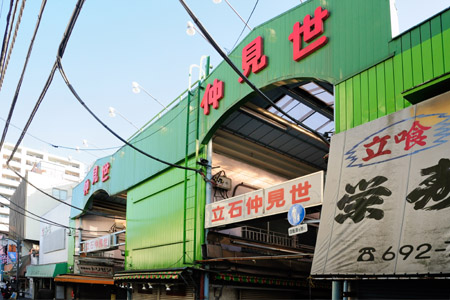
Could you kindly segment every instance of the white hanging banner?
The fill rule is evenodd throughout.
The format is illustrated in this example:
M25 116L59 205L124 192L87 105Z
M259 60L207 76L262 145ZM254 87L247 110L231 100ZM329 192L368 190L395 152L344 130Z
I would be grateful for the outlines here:
M349 130L333 137L331 145L323 208L311 275L382 275L429 274L450 273L450 142L450 92L440 96Z

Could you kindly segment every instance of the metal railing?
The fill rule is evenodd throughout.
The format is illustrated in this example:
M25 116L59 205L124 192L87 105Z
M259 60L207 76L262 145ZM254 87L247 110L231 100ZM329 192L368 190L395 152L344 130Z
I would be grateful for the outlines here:
M288 247L297 248L299 244L296 237L291 237L286 234L275 232L268 231L263 229L254 227L244 226L242 229L242 237L248 239L261 242L264 242L276 245Z

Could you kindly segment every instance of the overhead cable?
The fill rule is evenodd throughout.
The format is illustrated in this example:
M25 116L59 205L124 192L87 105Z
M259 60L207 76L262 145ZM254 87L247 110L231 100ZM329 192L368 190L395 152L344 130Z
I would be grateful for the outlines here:
M227 63L255 92L261 99L268 103L278 111L299 126L306 129L315 135L329 147L329 141L322 135L318 132L301 122L291 116L281 109L281 108L259 89L245 76L240 69L236 67L236 66L222 50L217 43L212 37L195 15L192 11L183 0L179 0L181 4L190 16L194 22L201 31L208 41L212 46Z
M72 230L80 230L90 232L110 232L108 231L96 231L79 228L72 227L58 223L40 216L31 212L11 201L4 196L0 194L0 196L7 200L12 204L22 210L23 210L23 212L15 209L11 207L11 206L4 203L0 203L4 206L15 212L20 214L24 216L39 222L50 225L67 229ZM27 213L37 218L35 218L30 216L25 213Z
M10 170L13 172L25 182L43 194L55 200L56 201L75 209L80 211L85 214L95 215L107 218L118 219L123 219L123 218L116 216L111 215L93 211L89 211L79 207L75 206L57 198L41 189L29 181L28 179L21 175L21 174L11 167L10 166Z
M249 25L247 25L249 22L259 2L259 0L256 0L255 4L242 30L231 49L233 50L241 37L245 30L245 28ZM250 30L252 29L250 28L249 28Z
M15 43L18 32L22 17L24 8L25 8L26 0L22 0L22 4L19 13L14 32L13 38L10 46L9 47L8 56L7 54L6 60L3 65L3 67L1 71L0 80L0 90L1 90L6 72L9 62Z
M47 0L42 0L41 6L37 21L31 41L29 46L28 51L26 58L19 81L17 85L16 89L8 115L0 142L0 150L2 149L8 130L10 122L11 121L20 90L24 77L25 73L32 50L34 43L35 38L37 34L40 24L41 19Z
M16 2L14 6L14 10L12 14L12 19L9 25L8 34L6 40L6 45L4 53L2 53L0 64L0 74L3 74L4 66L5 68L6 54L10 46L10 43L9 43L15 18L18 5L18 4L20 0L16 0Z
M66 75L65 75L63 67L60 58L58 58L58 68L64 81L72 93L78 101L102 126L118 139L126 145L145 156L150 158L163 164L176 168L191 171L198 173L203 176L203 173L201 169L196 169L171 163L156 157L138 148L132 144L127 141L106 125L84 102L70 83Z
M47 193L30 182L23 176L10 166L10 162L22 141L32 121L50 86L54 76L57 66L58 59L57 59L54 64L44 87L27 122L7 162L7 167L28 184L32 186L37 190L51 198L57 201L69 206L82 212L96 215L108 218L113 218L118 219L117 217L105 214L87 211L81 208L74 206L63 201ZM58 58L64 56L64 52L66 47L77 18L78 17L83 4L86 0L79 0L75 8L68 25L64 34L58 50Z
M10 20L12 11L14 4L14 0L10 0L10 5L8 13L6 20L5 30L2 45L2 49L0 55L0 71L1 73L3 59L6 54L9 41L8 40L8 30L10 26Z

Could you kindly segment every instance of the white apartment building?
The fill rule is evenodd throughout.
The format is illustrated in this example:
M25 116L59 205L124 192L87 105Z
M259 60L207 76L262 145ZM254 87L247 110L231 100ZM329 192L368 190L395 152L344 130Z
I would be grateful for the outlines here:
M85 177L85 164L65 157L58 156L41 151L23 147L19 147L9 165L17 172L23 176L29 171L34 171L38 173L54 176L59 176L61 180L72 182L79 182ZM5 143L0 152L0 160L1 164L0 173L0 232L9 232L9 209L2 204L9 204L9 198L13 195L21 180L14 172L10 170L6 164L7 160L9 159L14 148L14 144ZM58 189L54 189L54 193L58 193ZM60 195L53 195L60 198Z

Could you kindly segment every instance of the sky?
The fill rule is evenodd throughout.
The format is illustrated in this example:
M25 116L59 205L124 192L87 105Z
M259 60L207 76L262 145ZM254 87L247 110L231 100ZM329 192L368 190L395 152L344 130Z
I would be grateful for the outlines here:
M217 66L222 60L212 47L198 34L191 36L186 34L186 23L191 19L178 1L134 0L91 0L85 2L70 39L62 63L67 77L83 100L104 122L125 139L135 133L136 129L127 120L139 128L163 109L159 104L144 92L133 94L131 84L134 80L165 106L179 96L188 86L189 65L200 63L201 55L210 55L212 67ZM90 165L98 158L115 152L121 143L92 118L75 99L57 71L49 89L21 145L80 161ZM6 141L15 144L21 131L13 126L23 128L45 84L54 62L59 44L76 3L76 0L48 0L27 69ZM41 1L27 1L17 38L0 92L0 128L3 128L20 76L39 12ZM227 51L231 50L245 25L225 2L216 4L211 0L185 0L196 15L220 46ZM397 0L400 33L448 7L450 0ZM252 28L300 4L300 0L259 0L248 26ZM257 0L227 0L243 18L247 20ZM2 0L0 16L0 32L4 32L9 2ZM52 147L51 144L71 148L80 147L80 151ZM115 107L116 117L109 117L109 107ZM94 149L112 148L109 150L81 151L85 148ZM246 29L240 40L248 34L250 30ZM193 79L199 74L194 69ZM82 143L87 140L87 147Z

